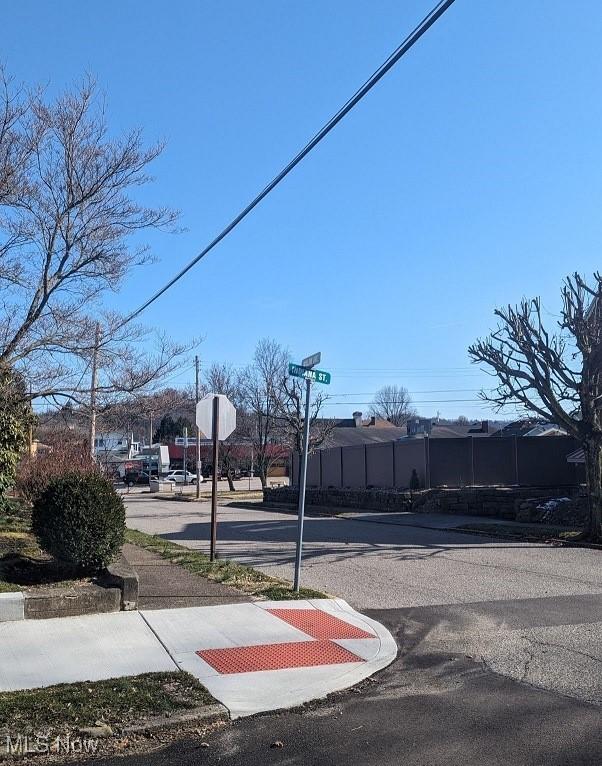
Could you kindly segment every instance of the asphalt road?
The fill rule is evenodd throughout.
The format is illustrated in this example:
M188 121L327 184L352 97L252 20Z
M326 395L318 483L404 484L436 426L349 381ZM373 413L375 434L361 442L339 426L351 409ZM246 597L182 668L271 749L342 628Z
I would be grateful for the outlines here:
M305 710L239 721L211 739L209 748L199 751L197 742L181 742L143 761L152 764L190 763L371 764L601 764L600 705L602 701L602 577L599 551L519 543L450 531L445 527L463 522L460 517L402 514L352 514L351 518L311 517L307 518L303 583L335 594L389 626L399 640L400 657L373 682ZM291 578L296 520L290 515L247 507L220 506L219 544L221 556L230 556L272 573ZM182 504L139 496L128 500L128 525L192 547L206 549L209 529L209 505ZM269 748L274 740L282 740L284 748Z
M199 737L191 737L140 756L120 757L104 762L108 766L195 766L199 764L226 764L237 766L435 766L598 766L602 761L602 740L599 707L528 686L490 672L482 663L463 654L436 651L423 640L436 626L440 617L428 608L412 610L375 610L367 613L388 626L400 643L400 657L391 666L358 687L297 711L240 719L207 739L208 747L202 747Z

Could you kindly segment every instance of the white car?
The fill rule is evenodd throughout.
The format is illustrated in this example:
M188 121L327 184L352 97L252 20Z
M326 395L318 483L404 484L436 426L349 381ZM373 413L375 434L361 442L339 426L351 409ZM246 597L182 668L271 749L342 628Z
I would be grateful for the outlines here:
M196 483L197 478L196 474L188 471L184 472L183 470L174 470L169 473L165 478L166 481L170 481L179 484L192 484ZM201 476L201 482L203 479Z

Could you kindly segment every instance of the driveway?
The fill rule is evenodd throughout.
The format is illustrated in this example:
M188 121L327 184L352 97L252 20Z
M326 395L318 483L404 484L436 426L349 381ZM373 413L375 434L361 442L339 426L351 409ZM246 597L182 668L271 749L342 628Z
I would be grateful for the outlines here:
M489 672L588 703L602 704L602 579L600 551L507 541L451 531L447 528L464 522L462 517L424 514L349 514L344 517L307 517L302 583L342 597L360 611L375 610L393 624L411 651L426 654L460 656ZM263 510L250 503L219 506L218 554L247 563L264 571L292 579L296 522L293 514ZM210 504L177 503L140 495L127 498L128 525L190 547L208 550Z

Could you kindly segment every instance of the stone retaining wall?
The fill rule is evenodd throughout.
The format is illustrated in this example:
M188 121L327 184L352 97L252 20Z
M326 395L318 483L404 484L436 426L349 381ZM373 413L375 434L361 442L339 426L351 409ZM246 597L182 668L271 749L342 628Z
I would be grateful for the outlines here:
M389 490L335 489L306 488L306 505L311 506L340 507L367 510L390 511L405 511L411 509L411 496L409 492ZM297 506L298 500L298 488L281 487L283 488L264 488L264 502Z
M433 512L466 515L483 516L507 520L538 521L537 506L552 498L565 497L570 493L575 496L576 491L561 487L530 488L510 487L474 487L470 488L433 489L415 492L371 489L326 489L308 488L306 492L306 505L375 511L398 511ZM273 504L297 505L298 489L288 488L264 489L264 503Z
M429 490L419 494L414 503L413 510L421 512L433 512L481 516L507 520L532 521L531 513L538 505L550 499L567 496L567 487L527 488L473 488Z

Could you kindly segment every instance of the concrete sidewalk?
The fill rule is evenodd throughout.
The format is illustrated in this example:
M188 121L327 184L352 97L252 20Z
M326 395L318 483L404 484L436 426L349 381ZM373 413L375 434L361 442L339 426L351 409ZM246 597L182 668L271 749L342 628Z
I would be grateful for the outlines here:
M253 599L247 595L220 583L214 582L188 571L183 567L164 558L158 554L135 545L125 544L122 551L126 559L138 574L139 580L139 595L138 606L140 610L155 609L170 609L178 607L206 606L248 602Z
M36 688L66 682L91 681L156 671L185 670L197 677L215 697L228 708L232 718L265 711L292 707L354 685L392 662L397 654L396 644L390 633L379 623L357 612L341 599L322 599L310 601L263 602L92 615L80 617L0 623L0 691Z

